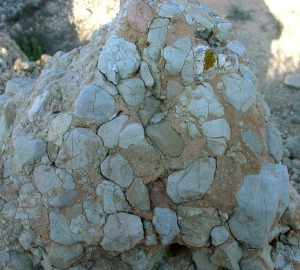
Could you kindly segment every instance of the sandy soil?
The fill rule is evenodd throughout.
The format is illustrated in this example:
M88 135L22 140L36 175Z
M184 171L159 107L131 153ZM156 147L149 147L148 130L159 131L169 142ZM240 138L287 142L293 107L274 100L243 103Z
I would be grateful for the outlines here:
M255 71L258 81L258 88L265 96L265 98L271 109L273 120L277 123L280 130L283 134L284 139L298 135L300 130L300 125L295 123L292 119L296 117L300 119L300 112L296 113L293 109L293 105L300 101L300 90L289 88L283 85L283 79L286 74L300 72L300 37L299 33L300 17L300 1L290 0L250 0L252 1L240 0L235 1L231 0L203 0L204 3L213 8L233 23L238 30L238 39L247 47L250 60L254 62L255 66Z

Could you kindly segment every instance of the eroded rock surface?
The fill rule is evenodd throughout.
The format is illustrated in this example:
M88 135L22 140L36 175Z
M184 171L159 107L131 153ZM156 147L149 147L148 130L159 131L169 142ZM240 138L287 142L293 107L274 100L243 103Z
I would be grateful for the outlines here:
M41 267L47 270L60 269L187 269L273 269L292 269L299 261L299 235L300 199L295 190L289 187L287 168L279 163L283 154L281 135L270 121L270 114L258 91L254 74L250 67L245 47L235 39L234 30L231 24L207 7L192 0L129 0L123 4L118 16L111 24L104 26L94 33L88 45L67 53L57 52L37 79L19 79L8 82L4 95L0 95L0 269L30 269Z

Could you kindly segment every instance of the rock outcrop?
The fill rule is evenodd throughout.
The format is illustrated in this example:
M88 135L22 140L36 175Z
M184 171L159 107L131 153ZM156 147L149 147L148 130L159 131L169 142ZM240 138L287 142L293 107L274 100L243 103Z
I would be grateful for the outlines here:
M57 52L37 79L15 79L8 83L4 94L0 96L0 185L0 267L7 269L31 269L42 266L46 269L160 269L166 264L170 269L259 269L289 269L299 262L299 196L289 185L287 168L279 163L282 156L282 143L280 133L270 121L268 110L257 89L244 46L236 40L231 24L197 1L170 0L130 0L123 5L117 18L110 24L102 27L94 33L88 45L67 53Z

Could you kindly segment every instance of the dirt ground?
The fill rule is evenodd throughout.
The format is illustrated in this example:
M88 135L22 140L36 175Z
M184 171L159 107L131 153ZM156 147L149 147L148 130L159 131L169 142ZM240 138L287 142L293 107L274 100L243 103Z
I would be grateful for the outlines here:
M282 83L285 75L300 72L300 37L299 33L300 17L300 1L290 0L253 0L249 1L245 0L203 0L204 3L216 10L222 15L233 23L238 31L238 39L246 46L250 60L254 63L256 76L258 81L258 88L265 98L272 112L273 120L283 134L284 139L299 135L300 127L300 112L293 109L294 105L300 101L300 90L287 87Z

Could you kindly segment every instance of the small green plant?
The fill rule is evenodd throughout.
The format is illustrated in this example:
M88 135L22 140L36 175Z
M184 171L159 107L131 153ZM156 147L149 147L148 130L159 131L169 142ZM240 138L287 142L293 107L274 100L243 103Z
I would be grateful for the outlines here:
M21 40L20 39L19 45L21 49L31 61L34 61L39 60L42 54L42 47L41 43L36 37L28 35L24 35Z
M243 9L240 4L238 4L234 3L233 5L232 3L229 9L227 18L232 20L239 21L244 21L251 20L252 18L251 11Z

